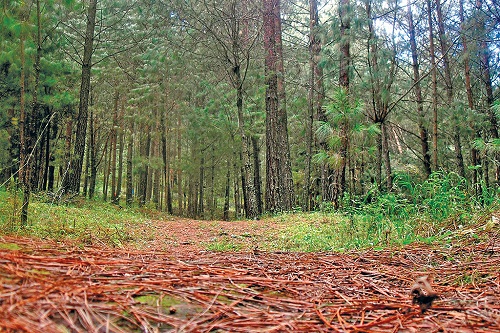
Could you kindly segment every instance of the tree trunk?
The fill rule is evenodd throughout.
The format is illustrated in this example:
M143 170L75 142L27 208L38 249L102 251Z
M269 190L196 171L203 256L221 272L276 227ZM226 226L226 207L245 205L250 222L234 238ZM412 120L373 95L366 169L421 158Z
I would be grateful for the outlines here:
M20 154L19 177L22 185L23 193L23 202L21 210L21 227L27 226L28 216L28 209L30 196L29 169L30 171L29 162L29 156L30 152L28 147L29 143L29 116L27 113L25 99L25 86L26 82L25 75L26 71L25 70L26 63L25 54L25 37L24 33L21 33L20 42L20 59L21 63L20 82L20 117L19 121L20 131Z
M124 103L124 99L122 99L122 103L120 116L119 127L119 144L118 161L118 165L116 191L116 198L114 204L119 205L122 188L123 170L123 164L124 142L124 121L123 117L125 108Z
M104 166L103 188L103 201L106 202L107 200L109 189L109 177L111 173L111 164L112 146L112 142L109 141L113 139L108 136L106 143L106 145L103 152L104 156L104 163L103 168ZM108 141L109 143L109 150L108 147Z
M481 74L486 94L486 113L489 119L490 124L490 135L494 140L499 138L497 114L492 107L494 101L493 88L490 70L490 63L491 53L489 49L487 41L489 37L487 35L485 29L485 19L482 7L483 5L483 0L476 0L476 10L479 17L476 24L477 24L476 30L481 32L479 45L480 65ZM495 170L495 181L500 184L500 156L498 152L493 152L496 169Z
M379 190L382 190L382 179L383 157L383 128L384 124L380 122L377 123L377 124L380 131L376 136L377 155L376 160L376 165L375 180Z
M349 74L351 61L350 52L350 0L340 0L339 8L340 24L340 53L339 76L339 84L341 88L345 90L347 94L347 98L349 98L350 78ZM340 137L341 142L340 147L340 166L336 172L336 178L333 202L335 207L339 207L340 201L344 193L346 186L346 169L348 149L348 137L346 120L344 120L340 128L341 132Z
M116 205L117 199L117 174L116 176L117 170L117 143L118 135L117 131L118 127L118 104L120 96L118 90L115 91L114 102L113 123L113 127L111 131L111 157L110 161L111 167L111 202Z
M182 145L181 140L181 127L182 123L181 118L181 114L179 110L177 117L177 162L178 166L177 175L177 181L178 203L178 215L182 217L183 207L183 201L182 180L182 170L180 166L181 160Z
M160 118L161 135L162 149L163 171L163 176L165 184L165 203L168 214L173 214L172 205L171 193L170 182L170 172L169 151L167 143L167 134L166 113L161 111Z
M151 134L147 125L144 129L146 137L142 141L140 148L142 162L141 169L139 175L139 186L138 191L139 205L144 206L148 199L148 193L149 163L149 159L151 140Z
M311 172L312 174L311 160L313 152L313 129L315 113L322 113L322 107L324 95L323 80L323 72L319 64L321 57L321 41L317 31L319 24L319 20L317 4L317 0L309 0L309 12L310 16L309 25L309 82L308 111L306 126L306 155L305 166L303 202L302 206L304 211L310 211L312 208L312 195Z
M234 69L236 85L237 87L237 101L238 123L242 146L243 177L245 178L243 188L245 213L247 218L254 218L258 215L256 191L253 180L253 174L251 154L249 146L249 140L244 127L243 102L243 91L240 71L240 67L238 64Z
M387 190L389 193L392 189L393 184L392 179L392 171L390 157L390 153L388 141L388 137L387 124L383 123L381 128L382 132L382 147L383 151L384 161L386 172L386 182Z
M459 7L460 29L463 49L462 53L464 65L464 73L466 93L467 95L468 106L470 110L474 110L474 104L472 88L471 82L470 65L470 58L468 48L468 41L466 36L466 32L464 14L464 0L459 0ZM472 181L472 186L477 197L480 193L481 188L480 188L478 171L477 166L480 165L480 152L476 148L472 147L471 150L471 159L473 167L472 170L473 174ZM480 137L480 133L476 126L473 122L470 126L476 135L476 137Z
M235 218L237 218L240 216L241 208L240 201L241 203L240 192L239 180L240 178L241 177L237 176L241 174L238 169L237 158L237 153L235 153L233 164L234 172L234 198L235 214Z
M438 105L437 76L437 68L435 50L433 24L431 2L430 0L427 0L427 12L429 31L429 50L431 63L432 97L432 134L433 140L432 159L433 169L437 170L439 166L438 163Z
M294 203L294 192L292 179L290 155L288 140L286 107L285 102L284 75L281 33L280 0L264 0L264 48L266 53L265 62L266 104L266 209L271 212L290 211Z
M229 218L230 192L230 163L228 159L227 164L227 173L226 178L225 193L225 197L223 213L223 220L228 222Z
M209 197L207 201L208 203L208 207L210 214L210 219L212 220L214 219L215 211L217 207L216 206L217 199L215 195L215 145L212 145L211 154L210 178L210 193Z
M423 105L423 101L420 83L420 74L417 53L417 47L411 5L411 3L408 3L408 16L410 40L410 44L412 59L412 64L414 79L414 88L417 106L417 119L421 149L423 168L426 179L431 175L431 166L428 141L428 132L424 122L425 117Z
M88 107L90 88L90 82L92 62L91 61L93 52L94 32L96 21L97 0L89 0L88 7L87 20L84 45L84 52L82 62L82 72L80 92L79 112L77 118L77 129L75 139L74 151L68 175L64 180L62 187L67 192L79 193L80 187L80 181L85 150L85 144L88 113Z
M40 189L42 191L47 191L48 175L49 167L51 159L50 149L51 129L51 121L52 117L49 117L48 119L45 136L44 163L43 173L43 177Z
M70 166L71 162L71 156L72 138L72 134L73 122L71 116L70 114L66 120L65 137L64 162L64 166L60 168L60 174L61 182L64 183L64 179L66 178L69 171Z
M89 199L92 199L94 197L97 178L97 170L99 162L98 163L97 156L96 134L95 127L95 120L92 108L91 110L89 118L89 141L88 154L90 157L90 173L88 195Z
M197 216L203 218L204 218L204 183L205 167L204 162L205 164L205 160L204 156L202 156L200 161L199 176L199 188Z
M438 26L440 41L441 51L443 55L444 77L446 88L447 101L447 105L450 107L454 104L454 94L452 81L450 64L448 54L448 48L447 44L443 18L441 4L440 0L436 0L436 9L438 21ZM458 173L461 177L465 177L465 169L462 152L461 141L460 126L458 126L458 118L455 122L453 137L454 135L454 144L456 160L457 165Z
M257 212L259 216L262 215L263 211L262 192L262 188L261 184L262 184L260 172L260 163L261 165L260 159L259 138L256 136L252 136L253 155L254 159L253 163L254 165L254 175L253 179L256 197Z
M130 121L128 137L127 138L127 146L126 169L126 202L127 206L131 206L133 202L133 138L134 126L132 118Z

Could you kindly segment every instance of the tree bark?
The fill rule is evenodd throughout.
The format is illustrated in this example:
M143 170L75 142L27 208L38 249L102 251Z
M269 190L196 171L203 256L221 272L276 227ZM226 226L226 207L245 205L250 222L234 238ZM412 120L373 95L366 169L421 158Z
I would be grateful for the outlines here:
M314 119L322 112L322 106L324 97L323 78L323 72L319 64L321 57L321 52L322 44L318 33L319 19L317 4L317 0L309 0L309 13L310 17L309 24L309 80L308 103L308 112L306 126L306 154L304 180L303 199L302 207L304 211L311 211L313 203L311 177L312 169L311 160L313 153L313 148L314 142L313 137L313 131Z
M420 83L420 73L417 52L417 48L413 18L411 6L411 1L408 4L408 16L410 40L411 55L412 55L413 82L417 106L417 122L418 126L424 174L428 178L431 173L431 165L428 141L428 132L424 123L425 115L424 113L422 93Z
M434 35L432 13L431 0L427 0L427 12L429 32L429 51L431 63L432 98L432 134L433 140L432 159L433 169L437 170L439 166L438 161L438 101L437 78L437 68L435 52Z
M134 123L132 118L129 125L129 131L127 137L127 145L126 168L126 202L127 206L131 206L133 202L133 141Z
M139 175L139 180L138 197L140 206L144 206L148 199L148 193L149 171L149 158L151 142L151 134L149 130L149 126L145 126L144 130L145 136L141 143L140 148L142 162L141 169Z
M178 203L178 215L182 217L183 207L183 201L182 180L182 170L180 166L181 160L182 145L181 138L182 138L181 129L182 123L181 114L179 110L177 117L177 158L178 167L177 174L177 181Z
M262 192L260 168L260 163L261 165L260 159L259 138L256 136L252 136L252 142L253 152L254 162L253 160L254 168L254 175L253 179L255 191L256 199L257 213L259 216L262 215L263 211Z
M96 22L97 0L89 0L88 7L87 20L84 45L84 52L82 62L82 73L80 91L79 111L77 118L77 129L75 139L74 150L68 175L64 179L62 186L66 192L79 193L80 187L80 182L84 157L87 125L91 73L94 36Z
M26 63L25 54L25 36L23 32L21 32L20 41L20 59L21 63L20 80L20 117L19 121L20 131L20 154L19 177L22 185L23 193L23 202L21 210L21 227L25 227L27 225L28 217L28 209L30 196L29 169L30 171L29 162L29 156L30 152L28 147L29 143L29 116L27 113L25 99L25 86L26 82L25 75L26 71L25 70Z
M340 0L339 8L340 24L340 53L339 76L339 86L346 91L348 97L349 99L350 78L350 74L349 76L351 59L350 52L350 0ZM335 207L338 208L342 197L346 188L346 171L348 148L347 120L344 120L340 127L340 166L336 171L336 178L333 202Z
M494 101L493 88L490 70L490 63L491 53L489 49L487 41L488 37L485 30L485 19L482 7L483 5L483 0L476 0L476 9L478 17L476 30L481 32L479 48L481 76L486 94L486 113L488 117L490 129L490 134L493 139L499 139L498 121L496 112L493 110L492 105ZM500 184L500 155L498 152L494 152L494 157L496 169L495 170L495 181Z
M443 55L444 78L446 87L447 104L450 108L454 102L454 94L451 73L450 63L448 55L448 47L446 37L442 12L441 2L440 0L436 0L436 10L438 21L438 28L440 41L441 51ZM454 135L454 144L456 161L457 165L458 173L461 177L465 177L465 169L462 151L461 142L460 126L458 126L458 118L455 122L453 137Z
M119 138L118 165L117 177L116 192L116 198L113 204L119 205L120 201L121 191L122 193L123 170L123 164L124 142L124 121L123 117L125 108L124 103L124 99L122 99L122 103L118 128L119 128Z
M204 181L205 175L205 159L203 155L200 160L199 177L199 189L197 215L199 217L204 218L204 185L205 179Z
M167 131L166 116L166 112L161 112L160 117L161 136L162 148L163 171L163 175L165 188L165 201L166 209L169 214L173 214L172 207L171 193L170 182L170 172L169 151L167 141Z
M294 193L292 178L290 156L288 141L287 120L285 101L284 75L281 33L280 0L264 0L264 47L266 55L265 60L266 106L266 209L271 212L290 211L294 203Z
M113 127L111 133L111 157L110 161L111 167L111 201L113 204L117 204L117 148L118 132L117 134L118 126L118 107L120 96L118 90L115 91L114 102L113 123Z
M228 159L227 164L227 173L226 178L225 193L225 197L223 213L223 220L228 222L229 218L230 194L230 163Z
M465 21L464 14L464 0L459 0L459 7L460 29L463 49L462 53L463 57L464 72L465 84L468 106L471 111L475 109L474 105L473 90L472 92L471 78L470 57L468 47L468 41L466 35ZM477 196L480 194L481 187L479 183L479 172L477 168L478 165L481 165L480 158L480 152L476 148L472 147L471 150L471 159L473 167L472 170L473 174L472 179L472 184L474 191ZM473 122L470 126L478 138L479 138L481 134L476 125Z

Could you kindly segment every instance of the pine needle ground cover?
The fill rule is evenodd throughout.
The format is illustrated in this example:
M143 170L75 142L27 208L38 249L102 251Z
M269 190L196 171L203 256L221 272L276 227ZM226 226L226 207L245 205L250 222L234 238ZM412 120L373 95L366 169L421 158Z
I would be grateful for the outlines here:
M377 251L358 251L341 254L329 252L312 253L255 251L241 252L183 251L173 252L122 250L95 247L81 248L24 238L2 237L0 249L0 332L11 332L276 332L500 332L500 239L497 231L488 234L486 243L458 243L448 247L436 247L420 244ZM413 305L409 293L413 281L421 275L429 275L434 279L433 286L439 297L428 311L422 313L417 305Z

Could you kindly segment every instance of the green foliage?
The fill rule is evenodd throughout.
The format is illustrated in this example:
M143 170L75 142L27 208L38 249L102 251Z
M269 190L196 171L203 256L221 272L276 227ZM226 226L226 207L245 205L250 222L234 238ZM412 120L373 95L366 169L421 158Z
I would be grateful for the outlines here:
M122 246L124 242L130 241L133 237L129 231L133 228L146 220L145 216L132 209L122 208L106 203L96 201L72 200L68 204L60 205L56 204L53 199L45 196L36 196L30 206L30 214L29 225L25 228L20 228L18 223L21 198L21 193L11 193L0 189L0 233L35 237L44 239L65 240L75 240L83 244L105 244L109 246Z
M395 178L395 190L390 193L381 193L376 185L368 190L366 195L356 197L345 195L341 211L335 212L331 204L325 203L321 206L321 212L306 214L297 214L280 216L285 226L283 231L271 248L276 249L298 251L341 251L354 248L383 247L392 244L407 244L417 241L429 243L446 241L452 235L477 222L498 206L498 198L494 190L483 189L484 200L480 201L469 192L465 180L454 173L435 172L424 183L407 174L398 174Z

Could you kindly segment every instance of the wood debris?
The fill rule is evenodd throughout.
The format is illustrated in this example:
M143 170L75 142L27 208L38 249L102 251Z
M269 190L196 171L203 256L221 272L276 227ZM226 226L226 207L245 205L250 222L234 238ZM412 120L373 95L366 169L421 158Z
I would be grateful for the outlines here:
M437 297L437 293L433 289L430 283L428 276L423 276L418 278L417 279L411 289L411 294L413 298L412 301L413 304L419 304L422 314L431 307L433 302Z

